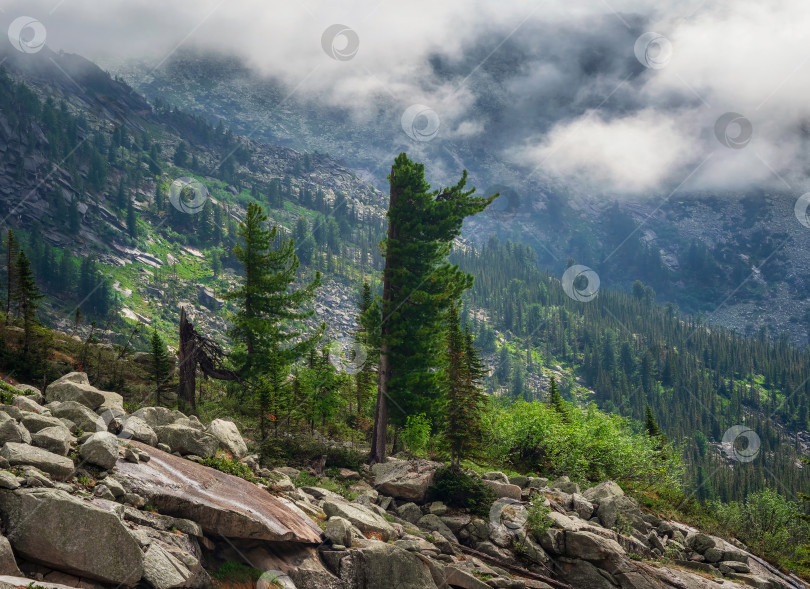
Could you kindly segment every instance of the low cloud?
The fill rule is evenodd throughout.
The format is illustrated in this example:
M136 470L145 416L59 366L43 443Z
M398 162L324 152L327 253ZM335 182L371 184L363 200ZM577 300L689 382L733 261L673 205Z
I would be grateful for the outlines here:
M236 56L260 74L282 81L295 97L350 111L357 120L374 121L382 107L400 113L411 104L425 104L440 114L442 128L432 145L456 142L481 146L528 171L601 192L639 194L671 191L687 178L690 189L736 190L752 184L799 190L806 165L807 122L810 117L810 50L806 45L810 6L805 0L721 0L713 3L627 0L581 6L557 0L541 4L519 0L472 4L463 1L395 3L362 0L346 5L324 2L269 3L257 0L199 0L106 2L101 0L11 0L0 17L6 27L18 15L30 15L45 24L50 48L79 53L107 65L136 57L152 68L159 68L183 51L201 49ZM728 111L740 113L752 123L753 135L743 150L723 146L714 135L715 121ZM645 67L634 56L634 42L645 31L657 31L671 43L672 57L659 69ZM338 22L352 29L360 45L346 60L348 36L323 39L325 30Z

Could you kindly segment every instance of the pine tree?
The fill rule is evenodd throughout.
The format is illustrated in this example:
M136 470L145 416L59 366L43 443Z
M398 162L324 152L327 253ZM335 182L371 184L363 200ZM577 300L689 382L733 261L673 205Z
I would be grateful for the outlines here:
M459 235L464 218L483 211L495 197L484 198L472 196L474 190L465 191L467 171L455 186L431 192L425 178L424 165L412 162L403 152L396 158L389 177L390 194L383 280L381 346L376 414L370 462L383 462L385 455L386 436L389 419L388 398L397 410L390 418L396 425L404 425L408 416L424 413L435 420L440 412L439 394L444 345L446 341L446 314L450 306L472 283L472 277L447 261L453 240Z
M568 421L568 408L558 390L555 376L552 375L550 379L548 400L550 405L562 416L564 421Z
M645 411L645 429L650 437L657 437L662 436L662 432L659 427L656 421L651 408L649 404L646 404Z
M155 327L154 327L151 339L152 355L152 374L155 383L156 401L156 405L161 405L161 392L168 378L170 369L170 360L165 343Z
M17 279L17 260L19 253L19 245L13 232L10 228L7 233L6 244L6 277L7 281L6 316L5 321L7 325L9 321Z
M166 200L166 193L164 185L159 181L156 184L154 196L154 207L156 213L160 213L165 210Z
M23 357L27 360L29 356L34 326L36 322L36 310L38 306L38 301L44 296L40 292L33 275L30 264L24 250L21 250L17 258L16 271L16 280L14 296L15 304L19 314L23 318L24 336Z
M189 162L189 151L187 143L185 141L181 141L178 145L176 149L173 157L173 161L176 166L181 167L186 167Z
M81 218L78 206L78 198L74 195L71 200L68 210L68 230L73 236L79 232L81 224Z
M297 290L290 288L296 279L299 265L292 240L281 240L277 249L272 248L278 237L277 225L268 230L265 226L268 219L259 205L252 203L248 206L245 222L240 223L238 234L242 241L234 247L234 254L244 267L245 275L241 287L226 294L226 298L235 301L238 308L230 334L241 346L231 355L240 374L254 383L259 401L261 434L264 440L267 433L266 424L272 398L281 396L291 365L306 354L318 343L325 329L324 324L308 335L292 327L290 323L311 317L313 312L300 309L311 302L321 281L319 272L308 284Z
M446 395L444 400L445 428L445 437L449 445L451 456L451 465L457 466L461 459L469 457L482 446L482 416L488 400L481 385L487 371L476 348L468 326L462 331L460 327L457 308L453 305L448 312L447 346Z

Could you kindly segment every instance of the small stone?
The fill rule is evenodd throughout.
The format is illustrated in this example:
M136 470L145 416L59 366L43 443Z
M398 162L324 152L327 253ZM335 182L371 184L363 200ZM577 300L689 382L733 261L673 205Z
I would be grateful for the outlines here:
M99 498L114 501L115 497L108 487L103 484L99 484L94 489L94 495Z
M143 508L146 504L144 498L137 494L131 493L127 493L123 495L123 502L129 505L131 505L137 509Z
M124 448L124 458L127 462L134 463L139 463L139 454L138 454L130 448Z
M167 444L161 443L156 444L156 448L162 451L167 453L171 453L171 449Z

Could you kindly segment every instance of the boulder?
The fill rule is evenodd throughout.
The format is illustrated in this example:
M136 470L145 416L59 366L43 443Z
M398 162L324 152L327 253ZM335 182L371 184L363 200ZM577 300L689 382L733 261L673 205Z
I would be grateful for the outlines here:
M624 493L620 486L611 480L606 480L598 485L590 488L581 493L588 500L595 503L599 503L604 499L615 496L623 496Z
M617 495L602 499L596 512L597 516L603 525L608 528L613 528L616 524L619 515L630 522L634 528L646 530L648 525L644 522L643 515L638 505L637 501L630 497L622 495Z
M549 482L549 487L552 489L558 490L568 494L580 493L579 484L572 482L568 476L562 476L557 479L550 483Z
M74 471L74 464L71 459L27 444L8 442L1 448L0 453L12 466L19 465L31 465L49 474L56 479L65 480L71 477Z
M483 474L481 478L484 480L500 482L501 483L507 484L510 482L506 474L500 471L491 471Z
M508 483L516 485L522 488L527 488L529 481L529 477L520 475L509 477Z
M63 421L58 418L48 415L44 415L26 412L24 412L21 417L21 422L31 434L33 434L45 428L52 427L64 427Z
M139 417L133 415L124 420L122 430L119 436L125 439L133 439L151 446L155 446L158 442L158 437L154 430L150 427L146 421Z
M5 489L9 489L13 490L20 487L19 483L16 476L10 472L4 470L0 470L0 488Z
M96 465L108 470L114 467L118 458L118 438L114 435L106 431L94 433L83 443L80 449L80 455L83 461Z
M539 489L547 486L548 482L548 479L544 477L528 477L527 488Z
M149 583L154 589L169 589L194 586L193 581L195 573L182 562L154 541L148 547L144 555L143 570L143 579Z
M576 588L601 589L615 589L617 585L610 581L607 574L595 565L587 561L580 559L560 558L555 560L557 567L555 567L558 572L558 579L567 583Z
M14 387L15 388L22 393L21 394L31 399L37 403L41 405L44 401L44 397L41 392L38 388L31 385L25 384L19 384Z
M509 498L517 501L521 501L521 487L512 484L499 482L499 481L485 479L482 482L494 491L497 498Z
M49 403L47 407L51 412L54 417L70 420L74 425L74 429L81 429L82 431L91 433L107 431L107 425L101 417L93 411L84 405L75 401L67 401L63 402L55 402Z
M314 522L290 501L276 497L248 481L164 452L136 441L127 443L151 457L148 462L131 463L118 461L115 477L129 493L141 495L162 514L198 522L207 536L263 540L274 542L294 542L302 544L319 544L322 539L321 531Z
M38 403L30 397L19 395L13 396L12 405L18 408L22 411L50 415L50 411Z
M438 532L443 537L452 542L458 543L458 540L451 530L447 526L436 514L427 514L418 520L417 524L420 529Z
M247 455L247 447L236 425L231 421L220 419L215 419L210 424L207 431L214 436L219 442L219 446L224 450L230 453L235 460L240 460Z
M66 427L61 425L43 428L31 435L31 443L36 446L58 455L66 456L70 449L70 445L73 440L73 436Z
M576 492L572 497L572 508L582 520L589 520L592 516L595 508L593 504L582 495Z
M169 446L173 452L178 452L183 455L192 454L205 458L214 457L220 441L212 435L189 425L176 423L168 426L158 426L154 428L160 442Z
M417 505L412 502L408 502L398 507L397 512L400 518L410 523L415 524L423 515L422 511Z
M395 535L393 527L381 516L375 512L360 505L343 501L333 500L325 500L322 508L325 514L330 517L340 517L346 519L354 525L367 537L373 537L384 542L386 542Z
M19 569L9 541L5 536L0 536L0 575L23 576L21 571Z
M0 491L0 511L15 553L28 560L79 576L115 585L134 586L143 574L143 554L137 542L115 514L58 489L19 489L15 491Z
M31 438L30 434L26 428L4 412L0 412L0 444L8 442L23 443L31 443Z
M350 587L382 588L396 587L396 589L436 589L437 585L432 577L430 568L418 555L395 546L379 542L372 542L368 546L356 551L354 555L356 560L353 566L355 578L350 580Z
M172 410L162 407L144 407L136 411L131 415L142 419L152 428L174 424L179 419L187 417L181 412L176 410Z
M59 379L51 383L45 390L45 397L48 402L59 401L59 402L74 401L94 410L103 405L107 399L106 395L101 391L90 385L86 373L80 373L74 372L65 375ZM120 406L124 400L121 398Z
M375 489L382 494L405 500L421 503L425 501L427 489L432 484L435 471L442 465L438 463L425 460L407 461L393 460L388 462L379 463L372 466Z
M347 548L352 547L353 534L351 521L338 516L334 516L329 519L323 533L333 544L342 545Z
M708 550L712 548L719 548L722 550L723 543L711 536L701 533L692 533L686 539L686 545L699 554L703 554Z

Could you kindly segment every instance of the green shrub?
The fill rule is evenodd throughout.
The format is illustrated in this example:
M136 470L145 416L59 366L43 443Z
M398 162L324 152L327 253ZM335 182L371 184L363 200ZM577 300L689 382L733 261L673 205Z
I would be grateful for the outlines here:
M400 436L406 448L411 454L416 455L423 454L429 445L431 430L430 422L424 413L417 415L411 415L407 416L406 426L402 429Z
M220 581L228 581L240 583L247 583L252 581L256 581L262 576L263 572L253 568L239 563L229 561L223 563L213 572L212 576Z
M527 512L527 527L531 534L537 539L545 533L553 524L553 520L548 516L551 510L542 500L538 498L530 503Z
M467 509L472 513L484 517L488 516L492 503L497 499L493 490L487 486L477 477L469 475L458 469L446 467L436 471L432 485L428 490L428 496L433 500L443 501L448 506Z
M225 473L239 477L252 482L256 480L251 470L246 464L223 457L214 457L201 460L201 464L205 465Z
M658 448L658 441L634 431L634 422L622 416L605 414L592 405L584 410L571 410L564 418L552 407L543 403L518 401L496 405L486 416L486 432L489 442L487 447L489 463L506 464L517 470L567 474L574 480L600 481L610 479L630 485L680 488L682 483L682 464L676 451L670 445L662 450Z

